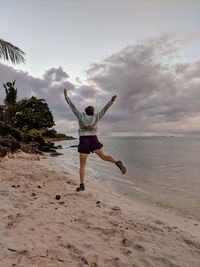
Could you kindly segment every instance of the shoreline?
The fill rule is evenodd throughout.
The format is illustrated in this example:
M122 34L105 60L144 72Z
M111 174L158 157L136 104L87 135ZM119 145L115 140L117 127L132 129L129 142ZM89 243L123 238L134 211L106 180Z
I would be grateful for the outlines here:
M57 138L59 137L52 138L44 137L42 138L46 141L44 142L55 142L59 141L72 140L76 140L77 138L73 137L69 137Z
M200 260L200 224L194 220L175 215L171 212L156 209L138 201L132 201L100 184L87 180L86 192L75 192L75 188L79 183L79 178L71 174L54 159L47 155L41 156L31 155L19 152L11 156L14 158L5 158L1 163L1 203L0 214L2 219L0 223L1 239L0 266L10 266L17 263L21 266L73 266L148 266L165 266L198 267ZM56 199L56 195L60 195L60 199Z

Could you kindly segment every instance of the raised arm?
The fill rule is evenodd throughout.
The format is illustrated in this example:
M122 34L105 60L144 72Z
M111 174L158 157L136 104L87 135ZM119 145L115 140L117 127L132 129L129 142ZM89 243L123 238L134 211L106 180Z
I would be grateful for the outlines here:
M67 95L67 91L68 90L64 89L64 96L66 101L69 105L71 109L78 119L79 118L81 117L81 113L77 110L75 106L71 100Z
M97 112L97 120L100 120L105 113L113 103L115 100L117 96L118 95L116 95L111 98L111 99L104 107L98 114Z

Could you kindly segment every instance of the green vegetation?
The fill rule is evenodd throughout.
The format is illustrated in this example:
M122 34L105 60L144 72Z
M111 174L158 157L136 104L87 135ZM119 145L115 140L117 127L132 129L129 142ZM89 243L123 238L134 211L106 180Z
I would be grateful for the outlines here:
M20 101L17 101L17 88L15 88L15 80L13 83L9 82L3 84L5 91L6 96L4 101L4 105L0 105L0 121L4 122L4 123L20 130L22 133L31 135L40 136L49 141L54 140L63 140L74 139L73 137L69 137L64 134L59 133L54 129L51 128L55 125L52 113L48 105L44 99L38 99L33 96L29 99L25 98Z
M4 58L2 59L10 61L14 64L17 64L22 62L25 63L25 59L24 57L25 53L19 48L13 45L12 44L1 39L0 40L0 58Z
M71 140L75 139L74 137L65 135L66 134L59 133L54 129L53 128L51 129L41 128L43 129L33 129L26 132L26 134L30 135L39 136L43 137L46 141L52 141L67 140Z
M50 128L54 126L55 124L54 122L52 113L49 108L47 103L42 99L37 99L36 97L32 97L29 99L24 99L19 102L20 106L21 105L25 107L17 113L16 116L16 127L23 130L28 131L32 129Z
M0 108L0 120L13 127L15 127L16 116L17 112L20 112L24 108L27 103L23 103L17 102L17 88L15 88L15 81L12 83L8 82L5 84L3 84L5 91L6 96L4 101L4 105L1 105Z

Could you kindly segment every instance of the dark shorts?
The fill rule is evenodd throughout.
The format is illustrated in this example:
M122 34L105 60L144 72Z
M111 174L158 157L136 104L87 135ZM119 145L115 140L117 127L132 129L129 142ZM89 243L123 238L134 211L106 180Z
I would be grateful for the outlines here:
M93 151L99 149L103 147L103 144L100 143L97 137L98 136L80 136L79 141L80 139L78 147L78 152L83 153L90 154L91 151L93 154Z

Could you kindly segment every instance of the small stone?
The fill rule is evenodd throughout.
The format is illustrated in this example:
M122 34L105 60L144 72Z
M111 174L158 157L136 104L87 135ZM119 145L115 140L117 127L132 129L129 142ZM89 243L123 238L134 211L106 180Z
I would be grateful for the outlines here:
M121 208L117 206L113 206L112 209L112 210L116 211L120 211L121 209Z
M57 202L62 205L62 204L66 203L63 201L59 201L61 202Z
M39 185L36 187L41 188L41 186Z
M60 195L56 195L55 199L60 200L61 196Z
M31 193L31 196L36 196L36 193Z
M98 201L97 200L96 204L100 204L102 202Z
M17 187L15 186L17 185L12 185L13 188Z

